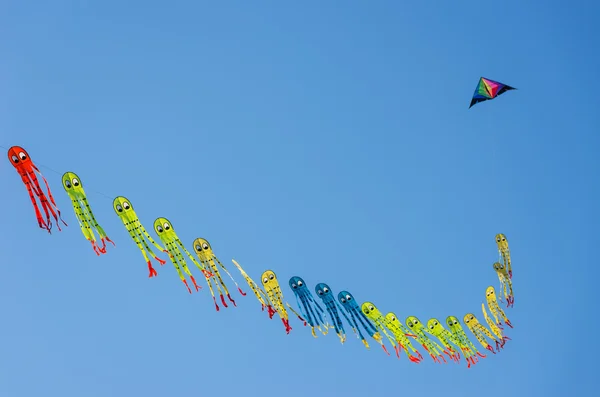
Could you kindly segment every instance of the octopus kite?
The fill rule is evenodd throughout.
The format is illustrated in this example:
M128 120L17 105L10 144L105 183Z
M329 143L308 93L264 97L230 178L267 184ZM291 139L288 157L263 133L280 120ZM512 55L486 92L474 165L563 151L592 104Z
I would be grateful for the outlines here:
M268 310L268 313L270 320L276 312L272 305L271 306L270 301L267 295L252 279L243 269L238 262L232 259L232 261L244 278L258 300L262 304L262 309L264 312L265 306Z
M212 282L214 281L215 286L220 295L220 299L224 307L228 307L225 301L222 289L224 291L230 301L236 306L236 302L232 299L228 290L220 274L217 264L221 266L221 267L231 279L234 283L242 296L246 295L239 286L228 271L216 256L207 240L200 238L196 238L193 243L195 251L204 268L211 269L214 276L206 279L217 311L221 310L220 309L217 303L212 286Z
M457 347L458 349L462 350L461 342L457 339L455 335L446 330L440 322L435 318L433 318L428 321L427 326L427 332L438 338L447 351L451 352L455 358L457 362L460 360L460 354L453 346ZM473 354L469 354L469 348L465 356L469 369L472 364L476 364Z
M57 224L58 230L61 231L59 220L66 226L68 226L64 220L62 220L60 211L57 207L47 181L45 178L30 158L28 153L22 148L18 146L14 146L8 149L8 158L21 177L22 181L26 187L34 208L39 227L46 230L51 234L52 222L50 216L51 214ZM47 196L42 189L36 175L36 171L43 180L47 191ZM36 196L44 212L45 220L43 217L37 202Z
M473 344L467 336L458 320L455 316L447 316L446 322L452 334L455 338L468 361L468 357L472 357L477 363L479 359L475 356L478 356L482 358L486 358L486 355L480 353Z
M312 336L316 338L315 327L325 336L328 332L329 324L322 319L325 313L321 307L314 299L304 280L297 276L292 276L289 281L289 285L293 292L296 298L296 301L302 315L306 320L311 327ZM294 309L288 304L288 305L292 311Z
M115 245L113 241L108 237L103 229L98 223L90 207L80 178L74 172L66 172L62 177L63 186L72 202L73 208L83 234L91 244L94 251L98 256L106 253L106 243L107 241ZM98 246L94 231L95 229L101 239L102 247Z
M478 321L472 313L469 313L465 315L463 320L469 329L475 336L482 346L483 346L488 350L495 354L494 348L487 342L486 336L490 339L496 342L496 349L499 350L504 344L504 340L502 343L496 339L494 335L484 326Z
M366 302L361 305L361 310L374 325L380 331L386 336L394 348L395 351L398 358L400 358L400 353L403 349L405 351L410 361L418 363L422 360L422 356L413 348L402 329L397 327L397 325L392 323L391 317L385 317L372 302ZM408 346L421 357L419 358L412 355L407 348ZM393 333L393 337L389 335L386 329ZM393 319L396 316L392 313Z
M159 275L153 267L148 255L150 255L159 262L162 267L166 262L158 257L152 250L146 240L147 240L159 250L163 252L163 248L155 242L143 226L134 210L130 201L126 198L122 196L117 196L113 202L113 208L115 212L120 218L129 234L136 244L147 263L149 271L149 278Z
M406 324L416 335L416 340L425 348L432 358L434 362L441 363L440 358L446 363L446 361L442 353L447 354L451 359L456 360L456 357L451 354L434 341L430 340L424 330L426 329L417 317L413 316L409 316L406 320Z
M485 320L493 334L500 340L500 347L502 348L507 340L511 339L506 336L504 336L502 332L502 328L495 323L488 315L484 305L482 302L481 308L482 306L482 310L484 317Z
M183 270L191 279L197 292L201 287L197 285L197 284L195 279L189 270L181 250L187 255L190 259L203 273L207 279L213 275L200 264L194 258L184 246L173 229L171 223L165 218L161 217L156 219L153 226L160 239L165 246L164 252L168 253L171 261L175 267L180 278L187 288L191 295L192 292L181 270L180 265Z
M385 353L389 355L389 353L383 343L382 336L361 310L354 298L348 291L341 291L338 295L338 300L350 316L355 329L366 348L369 348L369 345L362 333L358 323L360 323L371 337L377 341L382 347Z
M497 262L492 265L497 274L503 293L505 299L507 303L507 307L514 307L514 296L512 286L512 282L506 269L506 267L501 263Z
M489 308L498 326L501 326L502 322L500 318L504 321L505 324L512 328L513 327L510 321L502 309L499 305L496 296L495 289L490 285L486 290L486 300Z
M267 270L262 274L261 278L263 286L272 305L278 313L284 325L287 335L292 329L289 322L288 314L283 302L283 294L275 274L272 270ZM304 321L303 319L300 320Z
M344 310L340 307L338 302L334 299L333 294L329 286L323 282L316 285L315 290L316 294L320 297L324 304L338 336L342 344L346 341L346 336L342 321L339 315L340 312L345 317L349 324L352 324ZM355 332L357 331L353 328Z
M512 279L512 270L510 252L508 242L505 235L500 233L495 236L496 241L501 259L508 273L509 279Z

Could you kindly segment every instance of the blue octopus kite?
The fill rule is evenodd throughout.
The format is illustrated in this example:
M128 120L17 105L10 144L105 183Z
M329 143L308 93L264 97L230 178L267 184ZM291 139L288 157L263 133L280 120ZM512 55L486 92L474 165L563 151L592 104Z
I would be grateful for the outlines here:
M324 335L328 334L329 325L323 318L325 312L319 304L314 299L311 293L303 279L297 276L295 276L290 278L289 285L295 295L297 304L303 316L298 315L299 318L304 317L305 321L311 326L312 335L316 338L315 327ZM288 303L288 307L293 311L293 309Z
M383 343L382 336L362 311L351 294L347 291L341 291L338 295L338 299L350 316L361 340L366 347L370 348L360 329L358 323L360 322L370 336L379 343L380 343L384 351L389 355L389 353Z
M334 297L330 287L324 283L318 283L315 288L315 292L323 302L334 326L335 330L341 341L342 344L346 341L346 336L342 321L339 315L340 312L346 319L356 333L356 329L352 325L352 323L345 312L340 306Z

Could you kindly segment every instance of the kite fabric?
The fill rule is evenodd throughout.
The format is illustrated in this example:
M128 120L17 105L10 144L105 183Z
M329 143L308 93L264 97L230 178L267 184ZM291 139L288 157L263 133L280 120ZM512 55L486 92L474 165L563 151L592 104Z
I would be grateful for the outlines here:
M294 295L299 313L285 300L283 290L274 271L269 269L261 274L261 283L256 283L236 261L232 261L260 303L262 311L266 308L270 319L278 313L288 335L292 329L286 307L302 321L313 337L317 337L315 330L326 336L332 328L343 345L347 339L343 319L366 348L370 348L366 335L375 340L386 354L390 355L384 343L384 335L399 359L403 350L411 363L420 364L428 354L435 363L460 362L464 358L468 368L487 356L478 351L463 329L457 317L448 315L445 322L448 329L436 318L430 318L425 325L415 316L408 316L402 323L393 311L382 311L370 301L359 303L351 293L343 289L335 296L329 284L318 282L313 289L323 306L317 301L303 278L293 275L287 284ZM168 263L156 254L166 253L190 295L192 291L185 276L190 279L196 292L201 289L188 266L190 260L206 279L216 311L220 310L216 294L224 308L228 307L226 298L236 307L236 302L231 296L221 274L225 271L242 296L246 296L236 281L213 251L211 244L205 238L195 238L192 243L194 255L187 250L168 219L161 217L156 218L152 229L159 238L154 239L141 223L130 200L123 196L117 196L110 204L147 263L150 279L158 275L150 262L153 257L161 266ZM514 299L512 289L512 267L508 241L504 234L496 234L495 240L499 257L492 267L500 282L499 297L492 285L486 288L485 302L481 306L486 326L478 320L472 312L463 316L463 322L482 347L495 354L511 339L505 335L503 325L514 328L498 301L504 296L508 307L513 307ZM14 146L8 150L8 159L18 172L28 191L40 228L50 232L53 218L57 225L62 219L48 183L22 147ZM82 232L97 255L106 253L106 242L115 243L109 239L92 212L80 177L71 171L61 176L61 183L71 202ZM482 78L471 104L493 98L513 88L487 79ZM46 192L42 190L37 174L44 180ZM418 350L420 346L424 349L423 354Z
M515 90L516 88L509 86L505 84L482 77L481 77L476 88L471 101L469 108L480 102L481 102L493 99L509 90Z

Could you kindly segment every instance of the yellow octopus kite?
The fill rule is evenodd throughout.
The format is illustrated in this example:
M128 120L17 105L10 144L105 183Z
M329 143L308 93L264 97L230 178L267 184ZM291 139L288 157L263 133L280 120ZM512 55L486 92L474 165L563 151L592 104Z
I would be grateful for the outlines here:
M272 270L267 270L262 274L261 278L263 286L272 305L278 313L285 327L287 335L292 329L289 324L288 314L284 305L284 301L283 294L275 274Z
M213 280L218 293L219 292L221 301L224 307L228 307L225 301L223 293L220 289L223 289L229 300L236 306L236 302L232 299L228 290L220 274L217 264L222 268L235 284L242 296L246 295L241 289L228 271L215 255L208 241L202 238L196 238L193 243L195 251L200 261L205 268L212 270L213 276L208 278L207 281L217 311L221 310L220 309L216 301L212 285Z

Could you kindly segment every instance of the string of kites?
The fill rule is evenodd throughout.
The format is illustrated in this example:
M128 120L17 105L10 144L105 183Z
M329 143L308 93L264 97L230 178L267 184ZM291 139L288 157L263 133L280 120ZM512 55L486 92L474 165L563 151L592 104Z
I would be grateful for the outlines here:
M392 311L385 315L371 302L365 302L360 306L350 292L344 290L339 292L336 299L331 288L326 283L319 283L313 288L326 310L317 302L304 280L298 276L291 277L288 283L295 296L299 313L288 303L284 303L283 293L275 273L270 269L261 274L261 285L257 284L234 259L231 260L271 319L278 313L288 335L291 329L287 308L302 321L305 326L309 325L313 336L317 338L316 329L325 335L333 328L343 344L346 340L343 317L366 348L370 348L362 330L380 344L385 352L390 355L384 343L382 333L388 339L398 358L405 352L411 362L420 363L424 356L413 346L411 339L421 345L436 363L447 362L445 356L459 364L462 353L469 368L485 357L468 338L457 317L450 316L445 319L448 330L437 318L430 318L425 325L416 316L409 316L402 323ZM159 275L152 265L151 257L162 266L167 262L157 256L152 247L167 254L188 292L193 293L184 275L188 276L196 292L201 289L186 263L186 256L202 272L208 285L217 311L220 310L215 293L215 289L223 306L228 307L225 297L235 306L236 304L223 280L219 268L229 276L242 296L246 296L233 277L214 253L209 242L201 237L193 241L194 256L185 248L168 219L160 217L154 221L153 228L164 246L159 245L150 235L140 221L131 202L124 196L114 198L113 208L146 260L150 278ZM8 158L20 176L27 190L33 206L39 227L51 233L54 220L59 231L61 223L66 226L46 179L31 159L27 151L18 145L8 149ZM61 178L63 187L71 200L76 217L83 233L97 255L106 254L108 243L115 245L96 220L86 196L81 179L74 172L65 172ZM483 347L494 354L501 349L509 338L503 334L503 324L513 327L500 305L494 288L490 285L486 290L486 300L493 319L488 316L485 306L482 302L483 315L488 327L478 321L474 314L468 312L463 318L463 322ZM501 260L493 264L508 308L513 306L512 273L510 253L507 238L502 234L497 234L496 240ZM37 175L43 180L46 190L42 188ZM496 349L489 343L495 343Z

